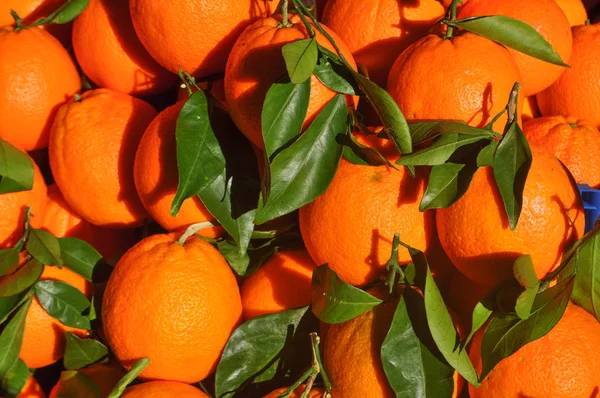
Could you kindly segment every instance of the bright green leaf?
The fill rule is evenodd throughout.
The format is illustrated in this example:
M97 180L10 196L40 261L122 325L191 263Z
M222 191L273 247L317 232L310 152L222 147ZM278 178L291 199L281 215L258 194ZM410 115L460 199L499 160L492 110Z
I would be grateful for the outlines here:
M32 301L31 297L24 302L3 329L0 335L0 377L4 377L15 365L18 359L21 349L23 338L26 317Z
M72 271L82 276L89 281L98 282L106 282L113 268L104 262L100 253L85 241L75 238L66 237L58 239L62 257L65 266Z
M98 340L92 338L82 339L70 332L66 332L66 347L63 361L66 369L73 370L80 369L103 361L108 359L108 348Z
M63 282L51 280L41 280L34 287L36 296L41 306L53 317L57 319L67 326L88 330L91 328L90 319L83 314L90 309L90 302L82 292L68 284Z
M34 175L34 169L32 161L29 156L4 140L0 138L0 194L31 190L33 185Z
M129 384L130 384L147 368L151 361L149 358L143 358L138 360L134 363L129 371L117 384L108 396L107 398L119 398L123 393Z
M51 266L55 266L62 267L63 263L61 255L60 246L56 237L49 232L41 229L31 228L26 246L27 252L34 258L43 264Z
M17 269L17 271L12 274L0 278L0 297L5 298L18 295L30 289L40 278L44 270L44 267L38 260L32 259Z
M29 370L25 362L20 359L19 358L7 372L3 374L0 380L0 395L4 398L17 398L21 396L20 393L25 385L29 376Z
M309 80L317 64L318 58L318 46L315 38L309 38L289 43L283 46L282 51L289 77L292 83L299 84Z
M600 320L600 229L595 229L587 235L577 247L573 255L570 260L576 267L577 271L575 277L572 299L575 303L583 308Z

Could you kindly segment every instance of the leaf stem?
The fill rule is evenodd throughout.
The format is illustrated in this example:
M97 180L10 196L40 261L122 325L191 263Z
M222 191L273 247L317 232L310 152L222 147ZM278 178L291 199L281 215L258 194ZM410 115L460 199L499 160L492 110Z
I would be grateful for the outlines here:
M386 283L388 287L390 296L393 293L396 281L396 276L399 272L400 276L400 279L404 280L404 274L399 264L398 259L398 254L400 243L400 234L396 233L394 236L392 246L392 253L390 258L386 264L386 269L388 272L388 277Z
M23 25L22 24L23 20L22 19L18 14L17 12L11 9L10 12L15 21L15 27L14 31L17 32L18 32L23 29Z
M289 12L288 7L288 1L290 0L281 0L280 5L281 3L282 22L280 23L280 27L287 28L288 28L292 26L293 25L289 23L289 19L288 12Z
M448 18L450 22L454 22L456 20L457 8L458 4L460 0L453 0L449 8L449 13ZM444 39L450 39L453 37L454 31L454 27L450 25L447 25L447 31L445 36Z
M509 101L507 105L508 118L507 122L507 126L510 126L515 120L517 116L518 95L520 88L520 82L515 82L510 95Z
M326 398L329 398L332 386L330 381L325 371L322 361L320 353L319 345L321 340L317 333L314 332L310 334L313 351L313 366L316 364L318 367L325 387L326 393Z
M190 225L177 241L180 245L184 245L188 238L195 234L199 231L203 229L214 227L215 225L210 222L201 222L203 223L199 223Z
M23 222L24 226L24 230L22 236L19 240L15 246L15 249L20 252L22 250L26 243L28 239L31 227L30 224L30 220L32 215L31 213L31 209L28 205L24 210L24 214L25 213Z
M301 384L309 378L314 371L314 368L311 366L310 368L306 370L304 374L293 384L285 391L276 397L279 398L286 398L290 396Z

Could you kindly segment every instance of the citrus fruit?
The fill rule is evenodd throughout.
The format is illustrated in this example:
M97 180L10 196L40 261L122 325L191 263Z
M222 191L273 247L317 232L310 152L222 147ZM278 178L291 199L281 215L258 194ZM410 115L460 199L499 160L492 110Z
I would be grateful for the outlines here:
M17 33L10 28L0 28L0 64L2 68L0 75L0 137L26 151L43 148L47 146L52 121L59 107L69 98L79 91L81 87L79 75L74 63L67 52L55 38L47 32L39 28L24 29Z
M127 388L121 397L124 398L168 398L172 397L183 398L208 398L207 395L198 389L187 384L173 381L156 381L152 382L148 382L130 387Z
M530 0L525 2L518 0L505 0L501 1L487 0L471 0L460 8L458 15L460 19L477 16L501 15L513 18L531 25L549 42L561 58L564 63L569 63L572 49L572 36L570 30L570 25L565 14L554 0ZM520 80L524 95L529 96L536 94L550 86L566 69L561 66L555 65L529 56L515 50L509 49L520 70L522 79Z
M585 23L588 18L587 12L583 3L581 0L554 0L564 12L571 26L576 26L585 24Z
M124 369L117 363L109 363L105 364L98 364L79 370L82 373L97 385L100 390L102 397L107 397L116 385L125 374ZM61 382L60 379L52 389L48 398L59 398L59 390L61 386Z
M77 60L85 74L98 86L133 95L146 95L158 93L167 90L175 84L176 76L160 66L147 52L138 38L133 27L129 12L129 8L117 0L91 0L84 12L77 17L73 26L73 46Z
M15 10L21 19L22 17L24 25L29 25L41 18L46 17L63 5L68 0L3 0L0 6L0 27L4 27L8 26L13 27L16 23L10 11ZM72 23L62 24L62 25L57 24L43 25L40 27L49 32L60 41L65 48L69 47L71 39L71 33Z
M186 100L182 100L162 111L152 122L148 127L141 140L135 158L134 173L135 185L142 203L152 218L168 231L174 231L193 224L207 221L214 222L214 218L208 211L197 196L184 201L177 216L171 215L171 205L176 194L179 181L177 165L176 132L177 119ZM222 233L219 227L199 231L204 236L214 238Z
M526 345L509 357L500 361L484 381L479 389L469 385L469 391L472 398L495 397L551 397L560 398L583 397L594 397L600 388L600 324L593 316L574 304L570 303L558 324L545 336ZM470 352L471 359L477 370L482 369L481 348L483 329L474 336Z
M312 297L311 292L311 278L316 265L305 250L287 250L278 252L266 261L261 268L244 281L241 292L244 319L248 320L261 315L274 313L310 305Z
M197 77L204 77L223 72L229 53L237 38L248 25L256 18L267 15L266 0L226 0L215 2L208 2L204 0L175 0L167 3L160 0L131 0L130 4L131 16L137 35L149 53L164 67L174 73L181 69Z
M323 388L312 388L308 395L308 398L322 398L325 391ZM300 398L305 391L306 385L302 384L291 393L287 398ZM289 388L285 387L273 391L265 396L264 398L277 398L281 394L285 392Z
M227 63L225 75L225 95L230 113L233 120L242 133L256 146L260 149L264 148L261 127L261 117L264 100L269 89L278 79L286 74L286 67L281 51L283 46L296 40L308 38L308 33L299 16L293 15L290 19L291 27L279 27L281 21L279 17L262 18L256 21L243 32L236 42L231 52ZM311 78L311 90L309 107L305 123L305 128L337 93L324 86L313 74ZM327 30L332 36L348 61L355 67L350 50L333 32ZM333 52L334 50L330 42L321 34L317 32L315 37L318 43Z
M577 26L573 28L573 54L570 61L571 68L565 71L555 83L546 90L537 95L537 100L542 114L547 116L564 115L569 115L588 120L594 123L600 129L600 99L598 95L600 88L600 55L597 50L600 45L600 24Z
M395 62L390 72L387 88L408 120L448 119L464 121L473 126L483 127L506 107L514 83L521 80L517 66L505 48L485 38L470 33L466 33L448 40L434 34L427 35L406 48ZM503 125L506 121L506 115L499 119L498 125Z
M85 92L79 100L71 100L59 110L52 129L50 144L50 164L55 181L68 204L87 221L95 225L109 227L130 227L142 224L147 214L137 194L133 180L133 170L135 153L144 131L156 115L154 108L142 100L107 89L99 89Z
M206 241L196 237L190 237L184 244L180 244L173 235L154 235L143 240L127 252L117 264L107 284L103 299L102 318L106 338L114 353L127 369L139 358L150 358L151 363L140 375L145 379L172 380L193 383L206 378L215 368L229 336L240 321L242 312L241 300L235 277L222 255Z
M529 97L525 97L523 103L523 109L521 115L522 121L525 122L529 120L534 119L541 116L537 103L535 95Z
M490 167L482 167L476 172L467 193L449 208L436 210L437 231L443 248L457 269L474 282L488 286L492 286L512 277L513 263L520 255L530 254L538 277L542 278L559 263L565 250L582 236L585 222L582 204L577 191L568 174L556 157L543 149L532 146L533 161L524 187L522 211L516 229L511 231L504 206Z
M30 375L27 379L26 383L17 398L47 398L43 390L34 377Z
M578 184L587 184L593 188L600 188L600 160L597 155L600 151L600 131L590 122L573 117L555 116L546 116L526 122L523 126L523 130L530 143L544 148L554 154L570 170Z
M324 23L342 39L351 51L356 61L366 67L369 73L369 77L381 86L385 87L389 72L394 62L400 53L413 42L427 34L430 27L444 16L445 9L439 0L424 0L417 2L399 2L395 0L329 0L322 17Z

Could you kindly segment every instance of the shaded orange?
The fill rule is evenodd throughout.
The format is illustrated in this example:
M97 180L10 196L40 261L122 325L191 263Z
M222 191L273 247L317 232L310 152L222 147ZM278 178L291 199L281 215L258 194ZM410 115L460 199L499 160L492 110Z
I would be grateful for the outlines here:
M63 5L68 0L3 0L0 4L0 27L8 26L13 27L15 23L14 19L9 12L14 9L22 20L24 25L32 24L41 18L46 17ZM55 24L41 26L42 29L46 30L58 39L66 49L70 46L72 23L59 25Z
M0 28L0 64L2 68L0 75L0 137L22 149L28 151L48 147L48 138L53 119L59 107L81 89L79 74L68 53L54 37L47 32L39 28L26 29L16 33L8 28Z
M102 317L106 339L118 359L128 370L138 358L150 357L151 363L141 374L141 378L179 381L193 383L202 380L213 372L229 337L241 320L242 306L236 279L224 258L212 245L197 237L190 237L183 246L177 242L174 235L154 235L143 240L126 253L117 264L107 284L103 299Z
M552 46L559 55L564 63L569 63L572 50L572 36L570 30L570 25L565 14L554 0L504 0L500 1L486 0L471 0L461 8L458 14L459 18L466 18L475 16L504 15L524 22L535 28ZM529 96L536 94L550 86L566 69L560 66L554 65L521 53L515 50L509 49L520 71L522 78L521 82L524 95Z
M598 50L600 46L600 24L577 26L573 28L573 54L570 61L571 68L565 71L555 83L546 90L538 94L537 99L541 112L544 116L565 115L570 115L593 122L596 127L600 128L600 88L600 54Z
M208 396L200 390L187 384L173 381L155 381L136 385L127 388L121 397L124 398L167 398L171 397L184 398L208 398Z
M50 141L50 163L55 180L68 204L87 221L95 225L109 227L130 227L142 224L147 215L137 194L133 178L133 173L135 153L146 128L157 114L152 106L139 99L107 89L99 89L85 92L79 101L72 100L60 109L53 125Z
M271 85L287 74L284 60L281 51L284 45L300 39L308 39L308 33L299 16L292 15L290 21L293 25L288 28L279 27L281 17L264 18L260 19L247 28L237 40L228 59L225 75L225 95L232 119L243 134L256 146L262 150L264 146L261 128L261 117L264 100ZM313 75L311 79L311 89L309 107L304 127L307 128L309 124L331 99L335 97L336 93L325 86ZM349 62L355 67L350 51L340 38L332 32L328 30ZM330 42L321 34L317 32L316 39L318 43L331 51L335 51Z
M507 50L503 47L489 40L471 33L465 33L447 40L433 34L427 35L404 50L391 69L387 87L390 94L398 104L409 121L435 119L462 120L473 126L483 127L505 108L514 83L521 80L517 66ZM497 126L503 126L507 120L505 114L498 122Z
M564 12L571 26L576 26L585 24L586 20L588 20L587 10L586 12L585 6L581 0L554 0Z
M46 395L36 380L32 375L29 375L25 385L21 391L17 398L46 398Z
M101 397L107 397L116 385L125 374L124 369L117 363L108 363L106 364L97 364L87 368L81 369L79 371L92 380L100 389ZM58 393L62 382L59 380L50 392L49 398L59 398ZM80 392L81 394L86 392Z
M541 116L537 103L535 95L529 97L525 97L523 101L523 109L521 115L523 123L538 117Z
M322 388L315 387L317 388L312 388L308 395L308 398L322 398L325 392L326 391ZM287 398L300 398L305 391L306 385L302 384L291 393ZM264 398L277 398L281 394L286 391L290 387L285 387L273 391L265 396Z
M576 187L558 159L544 149L532 146L533 160L523 193L523 207L516 230L511 230L501 197L495 183L492 169L488 167L481 168L477 171L467 192L462 198L449 208L436 210L437 229L442 246L458 270L473 281L483 285L492 286L512 277L513 262L520 256L526 254L531 255L538 278L542 278L559 264L564 252L583 235L585 222L582 204Z
M447 291L444 295L444 300L456 315L463 330L471 330L472 314L474 309L478 302L482 300L491 288L475 283L456 270L450 278Z

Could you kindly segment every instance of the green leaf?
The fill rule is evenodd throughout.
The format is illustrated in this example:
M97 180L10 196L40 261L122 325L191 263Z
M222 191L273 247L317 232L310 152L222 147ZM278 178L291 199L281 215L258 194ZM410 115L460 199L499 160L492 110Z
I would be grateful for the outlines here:
M427 166L434 166L444 164L458 148L484 140L492 139L494 135L492 132L483 132L479 134L470 134L450 133L444 134L431 145L423 149L401 157L396 163L400 165Z
M347 109L344 96L339 94L331 100L319 114L305 133L293 144L278 154L271 165L271 186L269 198L257 212L255 220L255 224L261 224L292 212L309 203L325 192L336 172L342 153L342 148L336 141L336 136L346 131Z
M535 270L532 259L530 255L522 255L514 261L513 269L513 273L516 279L522 287L528 288L529 287L539 287L539 281L537 276Z
M509 17L498 15L493 16L488 16L468 18L451 22L447 21L448 25L460 28L484 37L535 58L560 66L567 66L553 48L535 28L521 21Z
M224 240L216 244L219 251L225 258L231 267L238 275L243 276L248 268L250 263L250 258L249 254L245 251L241 251L237 243L226 240Z
M82 339L70 332L66 332L66 347L63 361L66 369L73 370L80 369L107 360L109 352L107 347L99 341L92 338Z
M515 311L517 315L520 319L527 320L531 316L531 312L537 295L539 290L539 286L535 286L526 288L518 297L515 306Z
M311 86L310 79L305 82L300 84L287 83L274 83L268 91L263 105L262 116L262 131L266 154L271 161L274 155L283 148L287 146L301 134L303 125L306 118L309 104Z
M174 216L178 214L181 206L186 199L190 198L209 187L220 175L225 167L225 159L218 141L211 126L208 109L208 102L205 93L201 89L190 96L181 110L177 122L176 130L177 152L179 175L179 182L177 191L171 207L171 214Z
M312 310L315 315L322 321L329 324L337 324L345 322L355 318L383 302L381 300L358 288L348 284L341 280L335 272L330 269L326 264L317 268L313 273L311 286L313 301Z
M521 212L523 200L523 192L528 174L532 163L532 155L531 150L524 134L517 122L515 121L509 127L497 149L494 158L493 172L496 183L502 197L506 213L512 230L516 229Z
M420 204L420 210L423 211L430 209L441 208L447 208L457 201L466 193L476 169L463 164L448 163L432 167L427 188Z
M16 269L19 263L19 255L18 251L14 249L6 249L0 250L0 276L5 276L5 275L13 273Z
M0 194L31 190L33 186L34 176L34 167L32 161L29 156L4 140L0 138Z
M57 239L54 235L47 231L39 229L31 228L27 242L26 247L27 252L34 258L43 264L51 266L55 266L62 267L63 263L61 255L60 245Z
M486 298L476 304L471 316L471 329L469 334L466 339L462 343L462 347L467 347L470 342L477 331L482 328L492 315L495 308L494 304L494 300Z
M595 229L583 239L580 245L576 248L571 261L575 263L577 270L575 277L572 299L576 304L580 306L600 320L600 229Z
M340 145L343 145L343 155L345 159L354 164L360 165L371 166L389 165L390 163L379 151L375 149L362 144L358 142L352 133L348 132L347 134L339 134L336 139Z
M36 296L42 307L53 317L61 321L64 325L87 330L91 329L90 320L83 314L90 309L90 302L82 292L66 283L52 280L42 280L37 283L34 288Z
M103 398L100 387L90 378L84 374L80 372L69 370L61 372L60 383L57 393L57 398L77 398L81 397L90 398Z
M62 6L48 17L44 18L47 22L42 23L44 24L64 24L68 23L72 21L85 10L90 0L70 0Z
M17 269L17 271L12 274L0 278L0 297L5 298L18 295L30 289L40 278L44 270L44 266L39 261L32 259Z
M0 298L0 324L4 323L8 318L22 303L26 301L27 293L24 293L19 295L15 296Z
M289 77L292 83L299 84L309 80L317 64L318 58L318 46L315 38L310 38L289 43L283 46L282 51Z
M323 84L330 89L338 93L350 95L357 95L357 91L345 76L342 75L345 70L336 65L327 61L317 64L313 72L313 73L319 80Z
M86 242L77 238L66 237L58 239L62 257L65 266L72 271L84 277L86 280L96 282L106 282L113 268L102 260L103 259L99 252Z
M143 371L151 362L149 358L143 358L136 361L133 365L129 371L117 384L113 389L107 398L119 398L123 393L129 384L131 384Z
M478 136L490 132L487 130L470 126L461 121L449 121L436 121L416 122L412 122L408 124L413 143L413 145L429 141L441 135L449 133L453 133L465 135L474 135Z
M18 359L21 349L24 331L26 317L32 301L31 297L21 305L19 309L8 322L0 335L0 376L3 377L14 367Z
M492 140L489 144L480 151L477 158L477 167L485 167L487 166L492 167L494 164L494 156L500 142L500 141L496 140Z
M27 381L29 375L29 370L25 362L20 359L19 358L7 372L3 374L0 380L0 395L4 398L17 398L21 396L20 394Z

